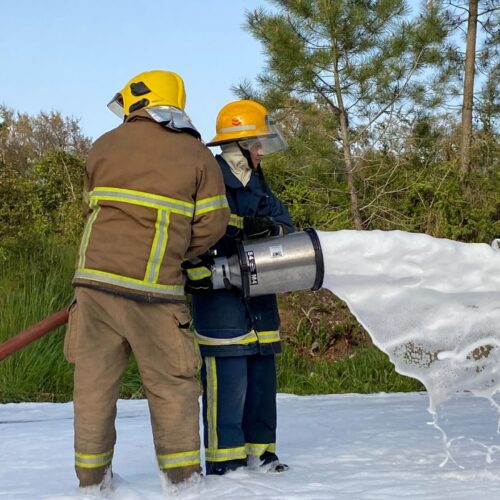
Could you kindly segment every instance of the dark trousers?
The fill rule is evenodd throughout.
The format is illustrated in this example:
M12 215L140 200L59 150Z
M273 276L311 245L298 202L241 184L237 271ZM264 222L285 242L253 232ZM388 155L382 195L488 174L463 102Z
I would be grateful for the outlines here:
M276 376L275 355L256 355L250 356L228 357L204 357L202 366L204 436L208 474L216 463L220 468L235 461L240 464L245 464L248 455L260 456L267 451L275 453L277 416L276 411Z

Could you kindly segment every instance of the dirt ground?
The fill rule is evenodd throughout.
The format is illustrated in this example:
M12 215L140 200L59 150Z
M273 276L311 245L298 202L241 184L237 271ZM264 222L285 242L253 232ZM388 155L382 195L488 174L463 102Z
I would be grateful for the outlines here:
M329 291L323 289L316 292L311 291L287 293L280 296L279 301L281 321L281 336L283 340L293 347L298 354L314 358L339 359L349 355L358 347L371 345L370 337L350 312L347 306Z

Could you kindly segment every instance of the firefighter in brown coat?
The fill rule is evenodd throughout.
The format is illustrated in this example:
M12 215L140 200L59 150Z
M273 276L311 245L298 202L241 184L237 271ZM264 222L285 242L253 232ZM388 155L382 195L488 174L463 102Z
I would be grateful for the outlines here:
M185 93L182 79L173 72L149 71L132 78L108 106L124 118L124 123L99 138L89 153L86 166L86 223L81 242L73 284L76 288L65 343L65 356L74 364L75 466L81 487L106 484L111 476L111 465L116 436L114 424L121 377L132 352L135 356L149 404L154 442L159 468L170 482L178 483L200 472L198 407L199 385L195 377L200 365L192 334L189 330L190 316L185 302L181 262L202 254L224 234L229 218L224 185L220 169L184 111Z

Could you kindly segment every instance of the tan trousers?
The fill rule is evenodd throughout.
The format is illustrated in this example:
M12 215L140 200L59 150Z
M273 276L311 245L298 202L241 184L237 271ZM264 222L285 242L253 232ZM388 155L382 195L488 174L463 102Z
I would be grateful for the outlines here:
M76 291L76 303L71 307L64 349L67 360L74 363L75 467L81 486L99 484L110 466L116 437L115 427L116 407L121 379L132 351L136 359L148 401L158 465L172 482L180 482L199 470L199 412L198 401L200 386L195 377L200 368L200 358L189 328L190 316L185 304L166 303L156 304L141 303L97 290L78 287Z

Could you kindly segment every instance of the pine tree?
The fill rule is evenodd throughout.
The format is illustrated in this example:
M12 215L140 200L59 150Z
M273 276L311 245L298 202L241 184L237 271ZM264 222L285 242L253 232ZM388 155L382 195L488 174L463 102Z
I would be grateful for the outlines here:
M465 36L465 51L462 64L463 68L460 75L462 79L460 167L460 176L462 180L466 179L471 169L471 150L473 142L473 114L475 106L483 110L487 107L492 110L496 98L498 102L500 62L498 58L500 51L500 0L442 0L441 7L450 35L460 30ZM474 90L477 73L481 73L486 77L482 88L479 93ZM490 99L490 105L486 104L485 99ZM478 38L481 38L478 49Z
M267 60L267 69L258 78L260 97L270 108L278 111L288 107L314 109L329 112L338 129L331 133L332 148L341 149L349 192L352 222L356 229L363 229L363 216L359 205L356 148L367 140L368 133L374 124L397 112L408 112L416 99L426 100L429 105L437 103L442 96L439 89L436 93L428 92L418 77L430 78L428 68L443 63L443 40L447 37L437 10L430 1L416 19L409 19L409 5L403 0L271 0L277 9L274 13L261 9L247 13L246 29L263 44ZM235 88L242 97L256 94L247 81ZM439 77L443 82L446 78L442 71Z

